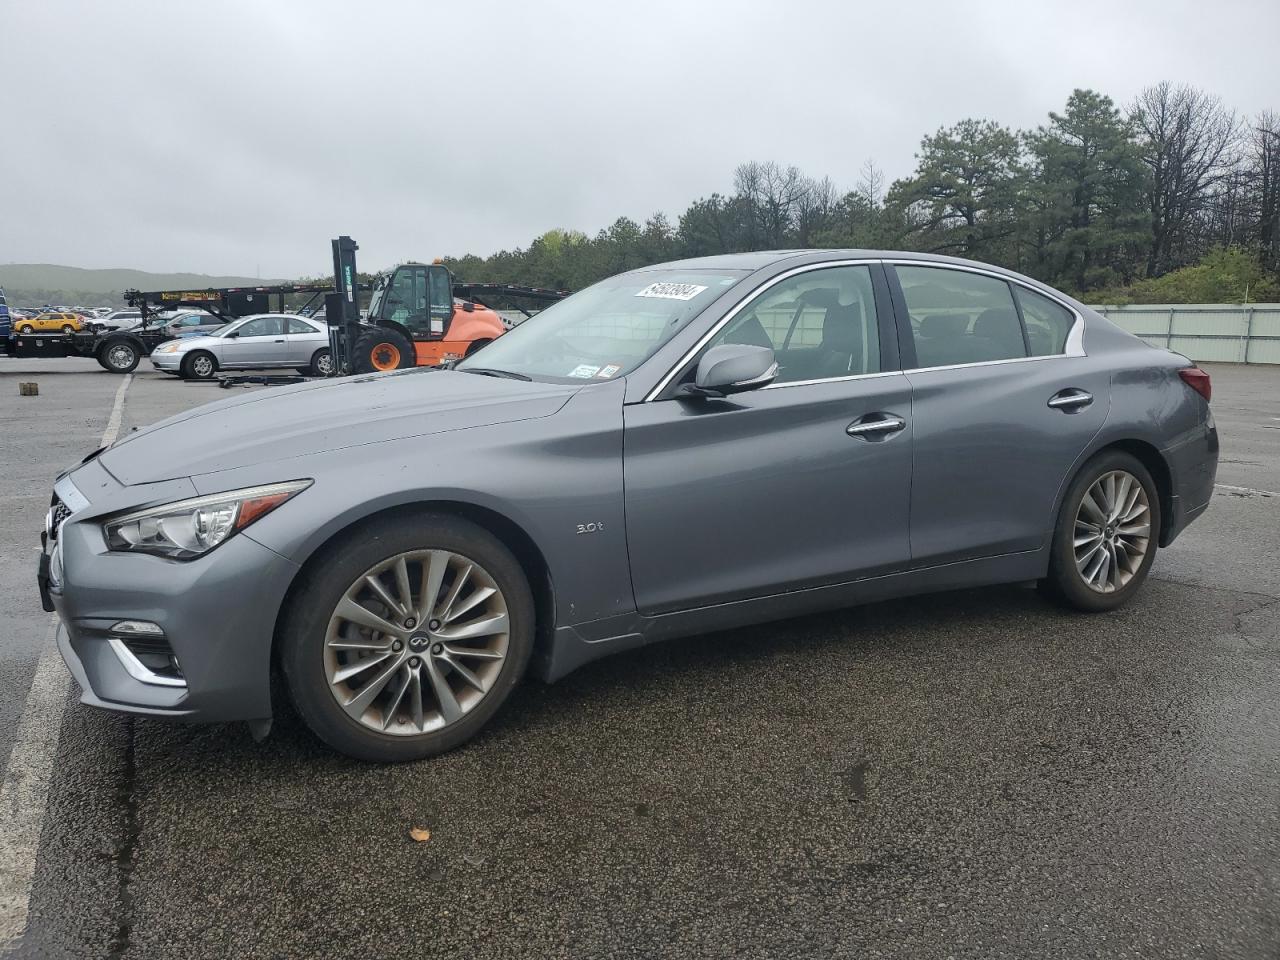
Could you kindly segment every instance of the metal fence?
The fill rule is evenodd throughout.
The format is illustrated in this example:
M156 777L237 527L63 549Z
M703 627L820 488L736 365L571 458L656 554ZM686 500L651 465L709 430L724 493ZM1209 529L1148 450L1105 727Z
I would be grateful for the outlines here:
M1092 307L1119 326L1154 345L1171 349L1198 362L1280 363L1280 303L1242 304L1153 304Z

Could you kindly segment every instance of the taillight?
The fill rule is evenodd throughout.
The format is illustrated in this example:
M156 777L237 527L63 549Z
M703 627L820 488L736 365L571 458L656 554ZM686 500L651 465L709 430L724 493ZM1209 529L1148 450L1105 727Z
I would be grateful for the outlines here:
M1179 374L1182 380L1189 386L1203 397L1207 402L1211 400L1212 389L1210 375L1196 366L1180 369Z

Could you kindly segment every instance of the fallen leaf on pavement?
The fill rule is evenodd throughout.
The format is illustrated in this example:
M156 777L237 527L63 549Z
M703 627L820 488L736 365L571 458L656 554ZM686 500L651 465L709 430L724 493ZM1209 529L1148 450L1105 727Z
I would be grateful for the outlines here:
M430 838L431 834L429 829L418 827L412 827L409 832L411 838L417 842L427 842Z

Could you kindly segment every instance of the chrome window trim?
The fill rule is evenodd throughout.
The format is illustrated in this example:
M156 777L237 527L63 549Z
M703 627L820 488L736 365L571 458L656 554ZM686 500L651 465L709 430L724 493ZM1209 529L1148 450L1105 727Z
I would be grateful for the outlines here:
M936 269L946 269L977 274L994 278L1019 286L1042 296L1069 311L1074 320L1064 345L1064 352L1039 356L1017 357L997 360L935 366L910 368L909 372L960 368L1025 361L1087 356L1083 348L1084 319L1080 312L1056 295L1045 291L1016 278L993 271L965 265L945 263L925 260L899 259L885 259L881 263L894 266L909 266Z
M893 370L862 374L853 374L842 376L777 383L773 383L761 389L769 390L826 383L851 381L900 376L905 375L903 370Z
M826 268L859 265L872 265L887 262L879 258L858 258L826 261L802 265L782 273L750 291L740 300L688 350L678 360L645 396L641 402L652 402L667 388L674 377L720 330L739 314L742 309L757 297L778 283L799 274ZM777 384L763 389L796 385L802 382ZM848 378L826 378L822 380L809 382L828 382L835 379L852 379ZM872 373L852 376L872 376ZM888 371L895 374L902 371Z

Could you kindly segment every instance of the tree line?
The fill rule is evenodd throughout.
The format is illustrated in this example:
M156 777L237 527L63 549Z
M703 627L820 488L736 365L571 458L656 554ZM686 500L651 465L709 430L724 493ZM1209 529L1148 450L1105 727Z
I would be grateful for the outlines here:
M732 192L697 199L673 222L659 211L642 224L624 216L594 235L554 228L522 248L445 259L458 276L469 281L494 281L578 289L617 272L684 257L784 248L839 247L925 251L964 257L1008 267L1095 302L1280 299L1280 112L1241 117L1215 96L1189 86L1162 83L1148 88L1124 108L1094 90L1077 90L1035 130L1017 131L989 119L965 119L922 139L912 175L890 183L874 161L863 163L850 189L773 161L743 163L734 170Z

